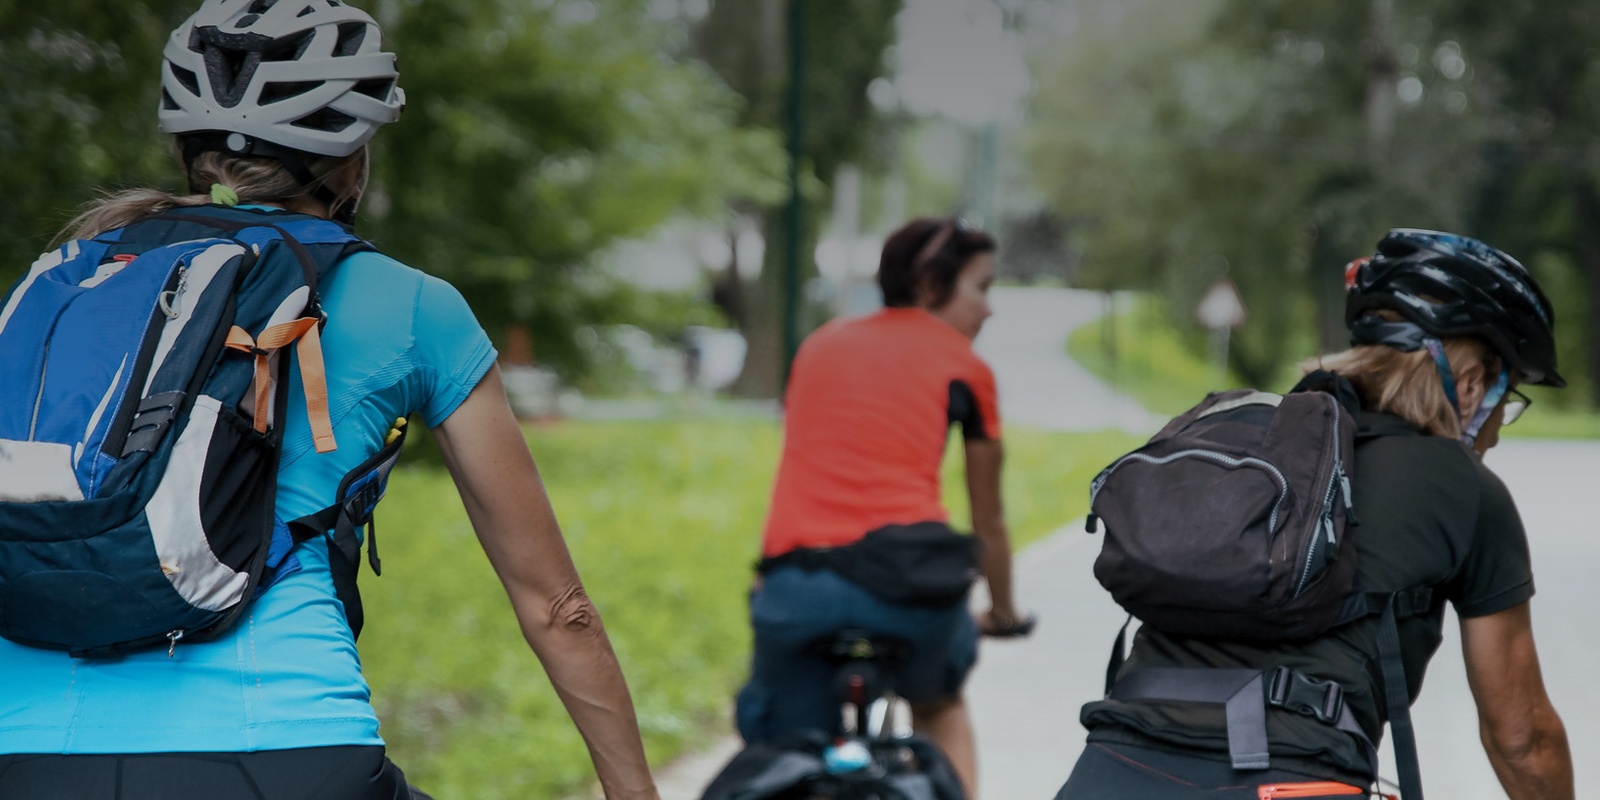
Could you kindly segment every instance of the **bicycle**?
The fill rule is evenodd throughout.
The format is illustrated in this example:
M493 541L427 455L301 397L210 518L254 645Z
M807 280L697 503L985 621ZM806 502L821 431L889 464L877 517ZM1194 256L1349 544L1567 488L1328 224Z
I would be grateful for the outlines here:
M792 732L776 740L746 746L715 778L702 795L702 800L968 800L958 776L943 753L929 741L910 732L894 682L896 668L915 653L910 640L853 627L817 638L807 649L809 656L833 664L832 693L839 704L840 722L837 731L808 729ZM1028 635L1037 619L1030 615L1008 630L988 634L1002 638Z
M857 629L847 629L818 640L813 648L817 655L835 665L833 689L840 706L842 731L821 752L825 772L808 783L799 797L835 800L967 800L958 777L942 753L929 742L910 733L898 718L903 702L894 689L893 678L895 668L914 653L914 646L906 639Z

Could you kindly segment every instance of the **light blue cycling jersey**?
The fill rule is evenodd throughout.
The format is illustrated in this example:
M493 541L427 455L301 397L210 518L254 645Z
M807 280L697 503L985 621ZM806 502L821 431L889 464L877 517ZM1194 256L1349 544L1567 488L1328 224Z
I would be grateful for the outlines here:
M331 586L325 541L319 537L294 549L302 568L268 589L233 629L212 642L180 643L170 659L165 647L114 659L74 659L62 652L29 648L0 638L0 753L108 753L263 750L382 743L353 638ZM277 504L279 517L293 519L330 505L343 474L377 452L394 419L414 413L430 428L446 420L493 364L497 353L461 295L448 284L376 253L357 253L339 264L320 287L328 322L322 334L332 420L338 449L318 455L313 447L297 369L292 372Z

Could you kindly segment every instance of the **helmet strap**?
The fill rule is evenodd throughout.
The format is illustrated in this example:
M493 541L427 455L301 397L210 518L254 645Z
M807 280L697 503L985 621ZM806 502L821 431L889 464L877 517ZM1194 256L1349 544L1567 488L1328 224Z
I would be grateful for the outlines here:
M1442 342L1437 338L1429 336L1424 338L1422 344L1432 357L1440 376L1443 389L1448 401L1453 409L1459 408L1459 400L1454 375Z
M1460 440L1470 448L1474 446L1478 435L1486 422L1509 388L1510 372L1502 368L1493 384L1488 387L1482 399L1470 418L1463 419ZM1459 397L1455 379L1442 342L1438 339L1430 336L1423 340L1424 347L1432 356L1441 378L1442 385L1451 407L1459 414Z
M1478 434L1506 393L1509 387L1509 371L1502 369L1493 385L1487 390L1481 403L1471 419L1465 422L1461 439L1469 448L1473 447Z

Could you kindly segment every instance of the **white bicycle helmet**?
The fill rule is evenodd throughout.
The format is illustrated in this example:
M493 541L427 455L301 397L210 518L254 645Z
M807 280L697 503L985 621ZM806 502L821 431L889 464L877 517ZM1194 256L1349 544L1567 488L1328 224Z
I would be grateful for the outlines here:
M381 50L381 29L367 13L336 0L206 0L198 11L174 31L165 48L158 118L162 132L177 134L209 134L206 149L225 149L239 154L274 155L275 147L257 147L255 140L295 151L333 157L349 156L367 142L381 125L397 120L404 103L404 93L397 85L396 55Z

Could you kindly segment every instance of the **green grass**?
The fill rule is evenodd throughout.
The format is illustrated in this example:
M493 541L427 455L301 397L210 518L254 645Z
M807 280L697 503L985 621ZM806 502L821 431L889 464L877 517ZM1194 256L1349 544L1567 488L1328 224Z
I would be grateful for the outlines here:
M1067 353L1092 373L1121 390L1155 413L1175 415L1190 408L1210 391L1244 385L1238 376L1230 373L1223 380L1204 357L1193 352L1165 316L1160 304L1150 297L1136 296L1128 310L1119 311L1111 320L1100 319L1075 329L1068 337ZM1502 429L1504 438L1600 439L1600 412L1560 407L1559 402L1566 399L1538 386L1525 390L1535 398L1535 405L1514 425ZM1292 386L1299 374L1295 363L1288 363L1279 372L1280 378L1264 389L1282 391ZM1108 332L1115 347L1107 346Z
M569 422L526 431L575 560L599 608L630 684L651 762L662 766L697 740L728 733L730 700L744 677L749 644L745 600L781 441L780 427L771 420L671 420L640 422ZM362 579L369 615L360 648L392 757L425 792L476 799L586 797L593 777L585 749L515 625L504 595L470 529L451 481L420 442L411 465L396 472L379 513L386 574ZM1088 479L1111 459L1137 444L1136 438L1117 433L1071 434L1033 432L1014 427L1008 431L1004 494L1015 539L1032 541L1086 513ZM958 455L947 459L945 496L957 521L966 516Z
M1190 408L1210 391L1241 385L1236 375L1223 374L1202 355L1195 353L1167 320L1159 303L1145 296L1133 296L1131 308L1080 327L1068 335L1067 346L1069 355L1098 377L1131 396L1147 409L1159 414L1175 415ZM1125 309L1129 301L1122 300Z

